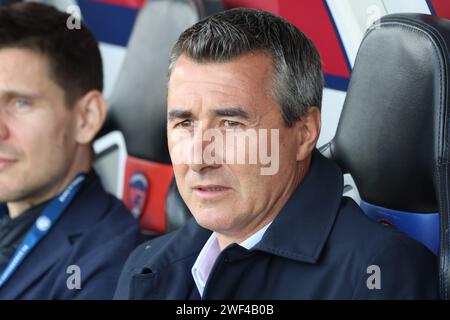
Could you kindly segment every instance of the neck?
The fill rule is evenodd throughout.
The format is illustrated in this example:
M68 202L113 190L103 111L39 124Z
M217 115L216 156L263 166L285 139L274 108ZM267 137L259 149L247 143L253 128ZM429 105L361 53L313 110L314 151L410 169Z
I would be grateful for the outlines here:
M89 157L85 158L77 159L77 156L76 156L71 167L65 171L63 176L57 178L51 182L49 186L43 188L43 190L39 191L31 196L21 200L7 203L10 218L12 219L16 218L29 209L53 198L64 190L75 178L80 172L88 172L91 167L91 162Z

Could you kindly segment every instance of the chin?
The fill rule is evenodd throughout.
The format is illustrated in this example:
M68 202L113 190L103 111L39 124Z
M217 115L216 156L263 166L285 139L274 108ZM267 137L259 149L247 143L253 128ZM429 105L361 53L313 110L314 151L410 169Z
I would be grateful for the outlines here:
M228 229L231 222L233 220L227 212L231 212L229 210L225 210L221 208L203 208L201 209L197 208L192 211L194 217L198 224L204 228L210 230L215 231L224 230Z

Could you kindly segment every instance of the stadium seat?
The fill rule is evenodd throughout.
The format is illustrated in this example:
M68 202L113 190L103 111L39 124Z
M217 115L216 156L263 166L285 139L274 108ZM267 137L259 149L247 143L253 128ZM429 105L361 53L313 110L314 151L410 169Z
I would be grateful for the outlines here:
M115 195L122 199L135 216L140 219L141 229L154 234L160 234L179 227L188 218L181 215L189 210L179 210L184 205L178 193L167 195L173 178L173 173L167 148L166 127L166 117L167 73L170 51L181 32L204 16L220 8L220 1L157 0L149 2L141 9L134 26L128 45L127 53L120 73L108 103L109 107L106 123L94 145L96 156L95 168L99 173L106 188ZM167 207L170 211L166 213L166 200L169 195L170 203ZM174 218L166 219L166 214Z
M450 287L449 262L449 203L450 199L449 184L450 139L449 106L450 83L449 72L450 21L427 15L415 14L396 14L383 17L368 29L358 51L343 109L336 134L332 141L321 148L321 152L338 163L345 173L351 174L360 195L362 208L368 216L388 226L397 228L421 242L440 257L440 289L442 298L447 299Z

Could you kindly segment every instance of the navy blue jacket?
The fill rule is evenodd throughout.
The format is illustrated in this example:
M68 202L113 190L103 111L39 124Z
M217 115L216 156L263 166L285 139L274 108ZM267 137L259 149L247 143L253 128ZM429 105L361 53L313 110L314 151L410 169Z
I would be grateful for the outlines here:
M0 289L0 299L112 299L121 270L127 257L134 248L139 245L141 237L138 223L119 200L105 192L97 175L91 173L83 183L78 193L65 211L49 232L28 255L12 276ZM66 273L69 265L78 265L81 272L81 289L68 290L67 281L73 273Z
M250 251L233 243L222 251L214 265L204 291L203 299L413 299L417 298L438 299L437 263L435 256L425 247L401 233L369 220L353 200L342 196L343 186L343 176L338 166L315 151L310 171L270 226L259 243ZM211 233L192 220L182 229L150 241L137 248L129 258L122 272L115 295L116 299L193 299L200 298L190 271L198 255ZM371 288L378 273L381 289ZM373 271L373 265L378 266L380 272Z

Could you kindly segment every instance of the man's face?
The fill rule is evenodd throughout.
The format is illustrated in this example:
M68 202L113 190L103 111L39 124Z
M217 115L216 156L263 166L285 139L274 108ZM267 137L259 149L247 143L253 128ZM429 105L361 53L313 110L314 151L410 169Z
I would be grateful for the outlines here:
M8 48L0 50L0 202L14 202L40 196L56 186L67 173L73 158L76 145L74 137L75 118L72 111L66 106L63 91L49 76L49 67L47 59L43 56L30 50Z
M182 55L174 66L169 83L168 96L168 140L170 153L173 161L180 142L172 137L177 135L184 136L183 145L195 145L194 131L200 128L204 132L211 128L224 133L228 130L240 129L244 131L252 130L259 134L260 129L277 129L279 136L275 142L267 132L267 154L273 153L274 141L279 148L279 153L274 161L279 160L278 170L273 174L265 175L261 173L262 163L249 163L250 148L247 147L245 164L230 163L224 159L227 149L225 141L223 150L214 151L223 159L222 163L174 163L174 172L180 192L199 225L224 235L242 240L272 220L281 209L298 182L299 165L296 159L298 144L298 136L293 128L286 128L282 119L280 106L271 93L273 82L272 59L264 54L249 54L225 63L215 63L199 64ZM202 151L207 147L208 142L203 141ZM261 138L258 134L258 148L261 146Z

